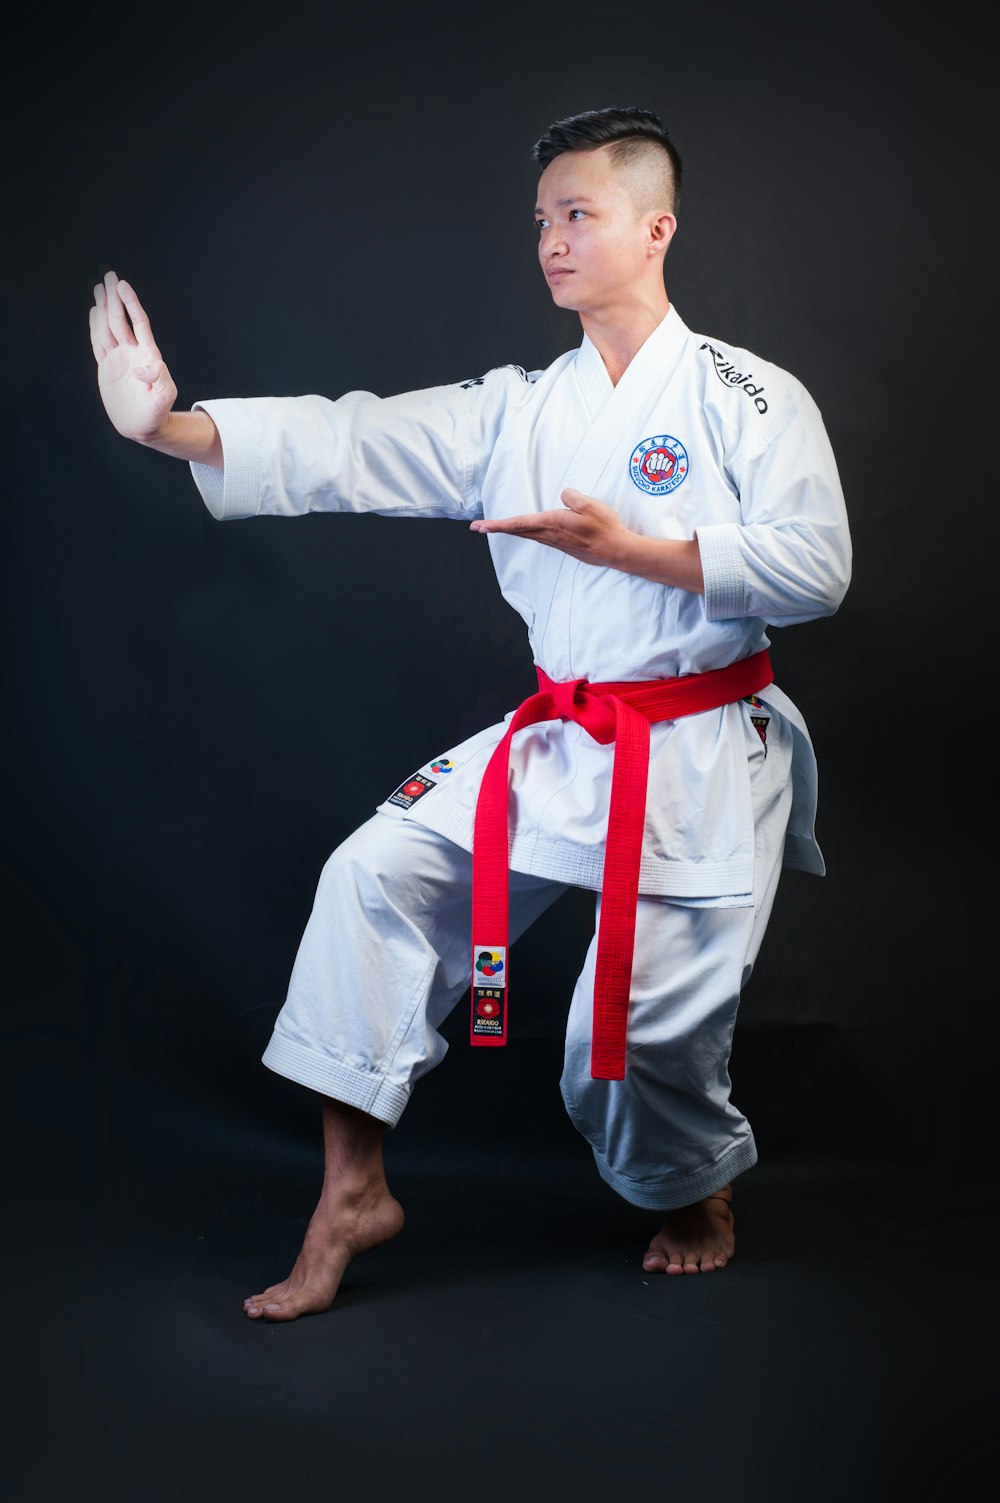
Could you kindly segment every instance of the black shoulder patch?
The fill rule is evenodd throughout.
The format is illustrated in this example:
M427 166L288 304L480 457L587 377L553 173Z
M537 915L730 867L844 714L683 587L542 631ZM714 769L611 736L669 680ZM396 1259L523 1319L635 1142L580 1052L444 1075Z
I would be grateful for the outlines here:
M530 375L523 367L517 364L510 363L498 368L502 369L509 369L515 371L525 383L532 384L537 380L537 376ZM466 389L483 384L485 380L485 375L480 375L459 384L461 389Z
M707 354L717 377L722 384L733 389L741 389L752 402L758 412L763 416L769 410L764 395L765 387L756 385L751 374L738 371L731 360L721 351L706 341L699 346L699 351Z

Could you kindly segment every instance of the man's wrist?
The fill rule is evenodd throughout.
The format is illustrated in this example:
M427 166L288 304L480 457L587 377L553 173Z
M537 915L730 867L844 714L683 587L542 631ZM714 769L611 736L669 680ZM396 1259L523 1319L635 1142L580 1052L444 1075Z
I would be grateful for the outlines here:
M627 572L660 583L684 589L694 593L703 593L704 585L697 542L693 540L658 539L635 533L630 533L617 566Z
M199 411L170 411L157 432L143 441L146 446L181 460L206 464L221 468L223 464L221 441L216 426L207 412Z

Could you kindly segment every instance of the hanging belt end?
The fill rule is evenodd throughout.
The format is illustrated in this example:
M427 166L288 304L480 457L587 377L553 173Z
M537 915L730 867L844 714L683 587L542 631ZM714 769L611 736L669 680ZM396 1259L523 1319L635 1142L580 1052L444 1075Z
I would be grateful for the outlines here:
M602 1055L593 1054L591 1065L591 1078L597 1080L623 1080L625 1076L625 1065L624 1056L606 1054Z
M497 1046L506 1044L507 1027L506 990L507 972L506 968L507 954L506 946L474 945L473 950L473 981L471 997L471 1013L470 1040L473 1045Z

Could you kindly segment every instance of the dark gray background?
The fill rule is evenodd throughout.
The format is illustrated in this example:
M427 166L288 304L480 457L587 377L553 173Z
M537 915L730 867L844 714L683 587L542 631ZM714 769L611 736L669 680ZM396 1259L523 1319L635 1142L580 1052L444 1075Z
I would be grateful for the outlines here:
M471 15L455 5L146 13L115 6L27 12L5 63L5 415L8 456L4 524L5 1015L11 1204L23 1208L22 1264L58 1273L60 1219L86 1225L98 1265L115 1218L166 1242L190 1205L191 1158L224 1143L263 1187L281 1180L280 1153L312 1153L315 1103L259 1066L324 857L413 767L516 704L534 680L521 622L498 598L484 541L449 523L327 516L218 524L205 512L185 466L121 441L102 413L86 326L93 282L110 266L136 285L184 405L207 396L399 390L469 377L502 362L541 367L580 339L576 318L553 308L535 261L533 141L555 117L604 104L639 103L660 113L683 153L686 181L666 285L686 323L791 369L820 403L841 468L856 548L855 581L837 617L772 634L777 678L805 711L819 754L824 881L789 873L740 1019L748 1090L778 1152L847 1143L863 1163L897 1155L935 1205L976 1180L989 1140L985 905L991 883L983 754L989 598L983 575L996 538L987 403L994 379L987 267L985 42L960 7L928 27L900 8L692 2L607 8L502 6ZM556 1050L574 958L586 942L589 900L568 897L520 944L518 1020L503 1062L467 1055L460 1016L440 1087L470 1107L532 1047Z

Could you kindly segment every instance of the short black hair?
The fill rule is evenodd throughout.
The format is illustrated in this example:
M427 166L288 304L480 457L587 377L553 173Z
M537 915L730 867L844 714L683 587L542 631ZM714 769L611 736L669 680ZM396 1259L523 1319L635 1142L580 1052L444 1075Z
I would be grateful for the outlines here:
M629 160L633 153L629 143L653 141L659 144L669 157L673 180L675 206L679 202L683 168L681 158L660 118L653 112L636 106L610 107L584 112L555 121L534 144L531 154L541 173L557 156L567 152L587 151L608 145L616 148L612 154L619 163Z

